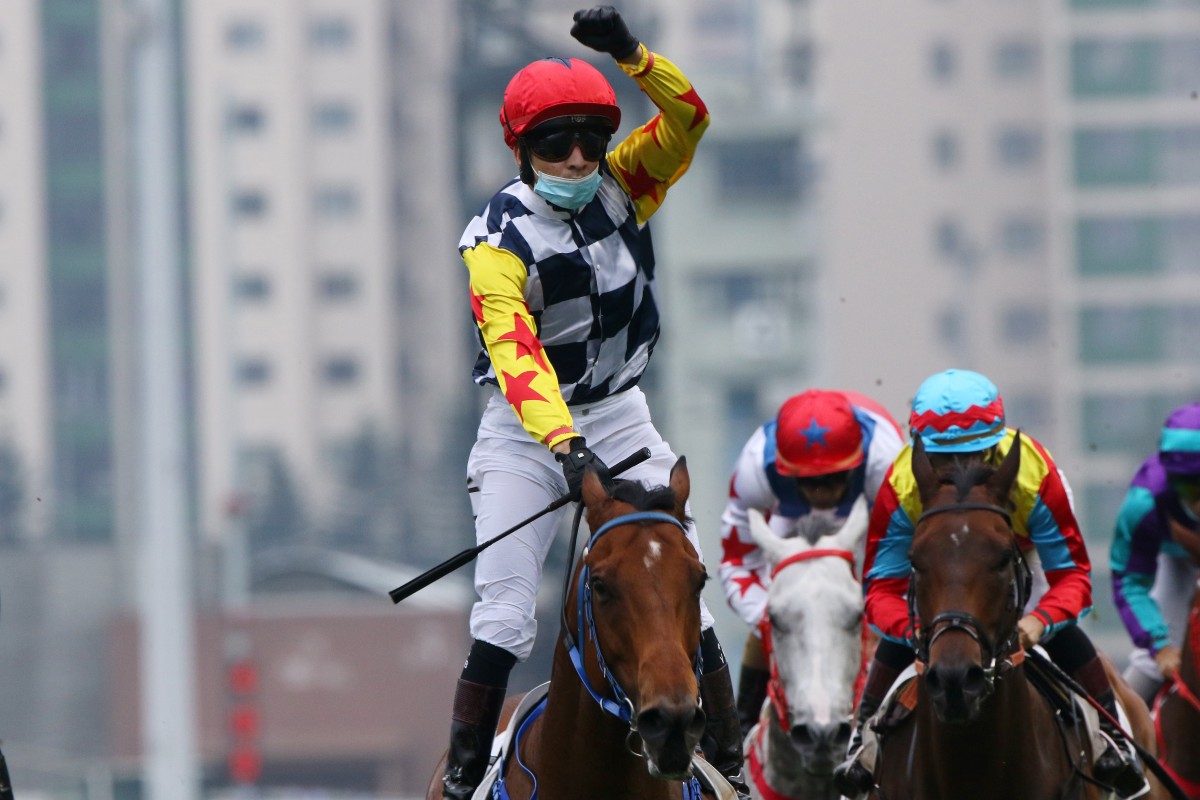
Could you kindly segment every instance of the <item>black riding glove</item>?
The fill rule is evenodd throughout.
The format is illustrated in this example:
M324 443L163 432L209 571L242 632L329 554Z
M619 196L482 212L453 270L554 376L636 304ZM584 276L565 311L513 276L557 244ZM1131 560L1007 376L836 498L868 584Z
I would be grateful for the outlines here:
M595 50L607 53L619 60L630 56L639 46L639 40L632 36L621 16L612 6L597 6L592 8L575 12L571 35L581 43Z
M586 470L589 466L596 470L602 482L606 486L611 485L611 476L607 467L602 460L589 449L583 436L570 439L570 452L565 454L556 452L555 457L562 465L563 473L567 483L569 496L577 500L581 497L581 489L584 475Z

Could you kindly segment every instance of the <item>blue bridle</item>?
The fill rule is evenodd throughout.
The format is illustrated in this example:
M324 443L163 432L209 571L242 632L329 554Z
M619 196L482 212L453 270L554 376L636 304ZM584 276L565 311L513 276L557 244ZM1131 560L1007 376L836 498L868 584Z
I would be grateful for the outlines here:
M592 607L592 598L587 557L596 541L603 535L614 528L625 524L645 522L665 522L673 525L686 535L686 527L676 518L663 512L653 511L641 511L615 517L604 524L593 533L585 547L581 558L583 564L578 579L576 596L577 612L577 636L571 636L569 628L564 624L564 637L570 659L582 684L605 712L622 720L629 726L631 734L637 731L633 704L606 664L596 631ZM579 643L584 641L585 626L592 641L599 666L615 700L601 696L591 684L586 673L583 656ZM695 661L698 684L701 672L701 656L698 648Z

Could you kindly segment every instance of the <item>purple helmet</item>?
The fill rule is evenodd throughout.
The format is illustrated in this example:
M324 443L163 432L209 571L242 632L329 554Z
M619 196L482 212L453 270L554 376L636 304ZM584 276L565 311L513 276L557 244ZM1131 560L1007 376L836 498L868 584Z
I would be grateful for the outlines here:
M1162 430L1159 451L1159 459L1168 474L1173 477L1181 477L1200 478L1200 402L1181 406L1170 413L1165 422Z

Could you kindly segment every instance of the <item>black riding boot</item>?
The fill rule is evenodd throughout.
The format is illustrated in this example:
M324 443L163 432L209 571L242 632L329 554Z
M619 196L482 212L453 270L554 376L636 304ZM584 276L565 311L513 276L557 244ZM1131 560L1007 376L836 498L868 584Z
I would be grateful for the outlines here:
M859 760L863 744L862 732L864 724L878 711L883 699L863 692L856 716L856 724L848 746L847 759L835 768L833 778L835 787L844 797L855 798L864 796L874 786L874 776Z
M743 742L758 721L766 698L770 677L769 670L748 666L743 662L740 674L736 705Z
M1043 644L1054 663L1066 672L1115 719L1119 719L1113 690L1100 658L1087 635L1077 626L1067 626ZM1099 781L1113 787L1121 798L1138 797L1146 788L1146 781L1140 761L1123 733L1102 714L1100 718L1101 734L1109 741L1093 762L1093 775Z
M749 799L750 795L743 771L743 742L728 664L723 664L718 668L701 675L701 699L706 718L705 732L701 741L701 748L707 761L721 773L735 790L739 798Z
M1146 780L1141 763L1124 733L1104 716L1100 715L1100 729L1105 738L1110 741L1094 762L1094 775L1097 780L1113 787L1121 798L1137 797L1146 787ZM1096 698L1113 719L1119 719L1113 690L1109 689L1106 694Z
M479 684L459 679L455 695L449 748L445 773L443 777L443 796L455 800L467 800L474 792L483 778L489 763L491 748L505 696L505 688Z

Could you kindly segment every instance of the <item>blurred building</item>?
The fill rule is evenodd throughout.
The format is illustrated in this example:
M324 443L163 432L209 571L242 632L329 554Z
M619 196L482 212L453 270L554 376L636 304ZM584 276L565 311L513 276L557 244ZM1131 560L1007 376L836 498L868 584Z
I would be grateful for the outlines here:
M458 301L464 284L454 252L459 213L453 204L453 107L452 8L444 3L428 10L417 27L399 2L360 0L353 2L207 2L186 4L187 95L200 524L205 535L220 538L233 510L249 511L238 500L292 502L292 531L260 545L312 542L330 535L347 545L383 553L405 546L412 554L441 541L450 521L410 498L453 498L461 508L453 523L465 519L460 469L447 468L457 420L469 379L447 367L463 358L466 322ZM354 508L365 503L386 507L387 513L364 519Z
M822 331L826 381L875 392L895 413L907 415L910 396L925 375L952 366L976 369L993 377L1005 398L1011 424L1032 432L1049 447L1070 480L1093 559L1098 615L1106 627L1117 624L1108 602L1107 551L1117 507L1138 463L1157 446L1158 429L1171 406L1200 397L1196 342L1200 342L1200 125L1195 114L1200 60L1200 5L1154 0L1061 0L1057 2L953 2L891 8L852 0L819 5L818 79L830 113L824 152L823 302L836 310Z

